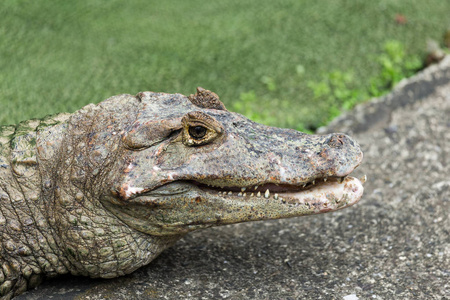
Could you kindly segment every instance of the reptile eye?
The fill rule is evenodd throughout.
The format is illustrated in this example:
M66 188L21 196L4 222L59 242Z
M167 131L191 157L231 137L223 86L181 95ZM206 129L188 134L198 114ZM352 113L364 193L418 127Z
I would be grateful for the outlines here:
M207 128L206 128L202 126L190 126L189 128L189 132L190 136L194 139L199 140L205 137L205 136L207 132Z
M223 129L220 123L212 117L202 112L194 111L195 112L190 112L185 115L182 120L183 133L182 136L182 141L185 146L191 147L195 147L204 145L212 143L215 139L222 135Z

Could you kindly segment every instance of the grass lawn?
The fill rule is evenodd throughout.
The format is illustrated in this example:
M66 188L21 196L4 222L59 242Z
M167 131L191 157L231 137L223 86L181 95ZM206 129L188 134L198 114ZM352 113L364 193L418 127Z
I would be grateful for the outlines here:
M450 27L450 0L384 0L376 1L354 0L313 1L287 0L206 1L188 0L157 1L139 0L119 1L115 0L45 1L2 0L0 6L0 124L8 124L64 111L72 112L89 103L98 102L112 95L150 90L188 94L193 93L198 85L216 92L230 109L237 110L271 125L298 128L315 128L329 119L328 103L315 96L310 82L319 82L333 70L351 75L345 83L351 88L364 90L381 70L378 58L383 52L386 42L394 40L403 45L407 55L424 56L427 39L441 40L446 29Z

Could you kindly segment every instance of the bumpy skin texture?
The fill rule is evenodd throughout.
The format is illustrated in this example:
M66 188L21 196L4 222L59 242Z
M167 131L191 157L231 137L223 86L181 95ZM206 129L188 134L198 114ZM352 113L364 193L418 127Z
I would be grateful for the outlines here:
M255 123L238 114L227 111L217 95L198 87L197 94L186 97L182 95L145 92L136 95L118 95L95 105L89 105L72 115L64 114L0 128L0 295L6 300L38 284L43 277L67 273L96 277L110 278L129 273L146 264L188 232L207 227L248 221L292 217L332 211L352 205L360 199L363 189L357 178L345 177L363 160L360 148L350 137L340 134L322 136L308 135L292 130L269 127Z

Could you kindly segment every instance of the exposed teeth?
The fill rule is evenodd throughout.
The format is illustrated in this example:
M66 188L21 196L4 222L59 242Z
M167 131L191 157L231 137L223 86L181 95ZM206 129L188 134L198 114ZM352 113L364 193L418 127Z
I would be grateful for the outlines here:
M361 177L360 180L363 185L367 180L367 176L365 175Z
M264 192L263 196L259 190L256 195L258 197L264 196L262 197L266 198L269 198L270 196L270 190L268 189ZM280 200L284 203L286 203L286 200L279 196L279 194L275 193L272 197L276 200ZM233 193L232 191L225 192L227 191L219 191L218 194L223 196L230 195L230 196L234 194ZM247 195L247 193L238 192L237 196L242 197L246 197ZM250 197L254 197L256 193L252 193L251 192Z
M255 197L255 193L257 198L262 196L265 198L269 198L271 195L270 191L268 188L262 195L261 191L256 192L256 191L259 187L260 186L255 186L253 187L255 191L255 192L250 193L246 194L247 187L242 187L240 188L241 192L237 193L238 198L239 197L244 197L248 196L251 197ZM218 195L226 196L227 195L232 196L234 192L230 191L218 191ZM275 193L274 192L273 197L276 200L280 200L284 203L286 203L286 200L282 198L279 194ZM302 187L304 188L308 186L309 185L314 185L316 184L316 180L312 180L312 181L305 183L303 183ZM338 183L342 184L347 177L348 176L344 176L342 177L337 177L336 179ZM365 175L359 179L363 185L367 180L367 176ZM320 180L323 180L323 182L327 182L328 178L324 177ZM339 200L335 201L339 203Z

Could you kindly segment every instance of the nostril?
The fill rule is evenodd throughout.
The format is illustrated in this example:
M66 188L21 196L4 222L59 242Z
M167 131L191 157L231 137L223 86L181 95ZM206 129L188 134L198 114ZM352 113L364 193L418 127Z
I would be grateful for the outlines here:
M335 134L331 136L327 142L328 145L333 148L340 148L345 142L346 136L343 134Z

